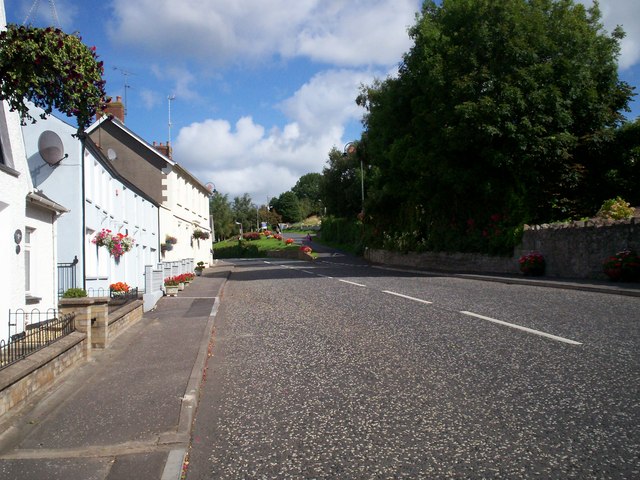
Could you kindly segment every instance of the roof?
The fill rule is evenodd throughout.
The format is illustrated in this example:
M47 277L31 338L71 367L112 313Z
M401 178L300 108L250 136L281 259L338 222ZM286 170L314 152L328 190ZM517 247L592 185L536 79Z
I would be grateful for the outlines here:
M166 162L168 165L177 167L179 171L189 178L190 181L208 195L210 194L210 190L192 174L185 168L167 156L158 151L155 147L150 144L130 129L121 121L116 117L112 115L103 116L86 129L86 133L91 133L99 128L104 124L110 124L118 128L149 150L152 154Z
M70 210L63 206L52 200L39 190L36 190L27 194L26 198L33 203L47 210L49 210L58 214L68 213Z

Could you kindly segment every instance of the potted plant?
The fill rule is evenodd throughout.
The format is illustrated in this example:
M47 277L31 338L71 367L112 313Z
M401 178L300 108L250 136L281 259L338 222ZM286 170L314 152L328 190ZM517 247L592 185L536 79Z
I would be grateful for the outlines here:
M178 292L179 288L179 283L176 278L177 277L168 277L164 279L165 292L167 296L176 296Z
M533 276L539 276L544 275L546 266L545 260L542 254L538 252L531 252L521 256L519 260L519 265L520 271L526 275Z
M204 271L205 266L203 261L199 261L198 263L197 261L197 265L194 270L195 270L195 274L198 276L201 276L202 274L203 269Z
M612 255L603 262L603 271L612 281L640 281L640 258L636 252L632 250L625 250Z
M166 235L165 242L166 245L174 245L178 243L178 242L177 238L169 235Z
M127 283L121 282L116 282L118 283L111 284L109 288L110 288L110 295L112 298L123 297L129 292L130 288Z

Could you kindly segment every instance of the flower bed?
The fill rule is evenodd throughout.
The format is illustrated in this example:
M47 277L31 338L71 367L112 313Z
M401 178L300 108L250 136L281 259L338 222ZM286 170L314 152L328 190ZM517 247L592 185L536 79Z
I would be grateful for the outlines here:
M538 252L531 252L521 256L519 260L519 265L520 271L526 275L535 276L539 276L544 275L546 265L545 260L542 254Z
M603 262L603 271L612 281L640 281L640 258L636 252L632 250L625 250L612 255Z

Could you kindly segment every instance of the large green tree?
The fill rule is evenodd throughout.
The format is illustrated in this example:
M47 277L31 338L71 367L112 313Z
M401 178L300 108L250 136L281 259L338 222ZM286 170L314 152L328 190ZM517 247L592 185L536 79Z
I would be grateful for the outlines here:
M415 44L404 57L398 76L363 88L357 102L368 110L364 120L367 157L372 164L368 204L375 223L412 232L416 239L435 249L502 250L515 242L514 228L524 222L549 221L574 209L586 168L575 154L587 144L599 142L624 121L621 112L627 109L633 88L618 79L617 62L622 31L618 28L608 35L603 29L597 2L590 10L570 0L444 0L439 4L426 0L415 25L409 31Z
M359 164L355 155L345 155L334 147L328 154L327 164L323 170L320 186L320 194L321 200L326 209L326 214L340 217L355 218L357 214L361 211L361 202L360 175Z
M291 191L283 192L277 199L272 200L272 204L277 214L279 214L284 222L290 222L294 223L303 220L303 213L301 209L300 202L296 194Z
M214 193L210 198L210 213L212 216L214 224L215 241L223 240L232 236L234 232L234 227L233 214L230 203L228 198L228 194L224 194Z
M322 214L323 207L320 193L322 177L321 173L307 173L301 177L291 191L298 197L303 218L306 218L314 214Z
M258 211L256 205L254 205L249 194L245 193L242 197L235 197L231 206L234 218L234 222L238 222L242 224L244 233L257 229L258 215Z

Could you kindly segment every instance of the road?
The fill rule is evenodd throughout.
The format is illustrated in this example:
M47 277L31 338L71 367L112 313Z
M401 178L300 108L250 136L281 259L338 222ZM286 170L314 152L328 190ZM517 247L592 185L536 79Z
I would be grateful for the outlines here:
M239 260L225 288L216 320L215 334L194 426L187 479L318 478L364 479L383 478L640 478L640 298L477 281L449 276L435 276L374 268L348 256L326 256L313 263L282 260Z

